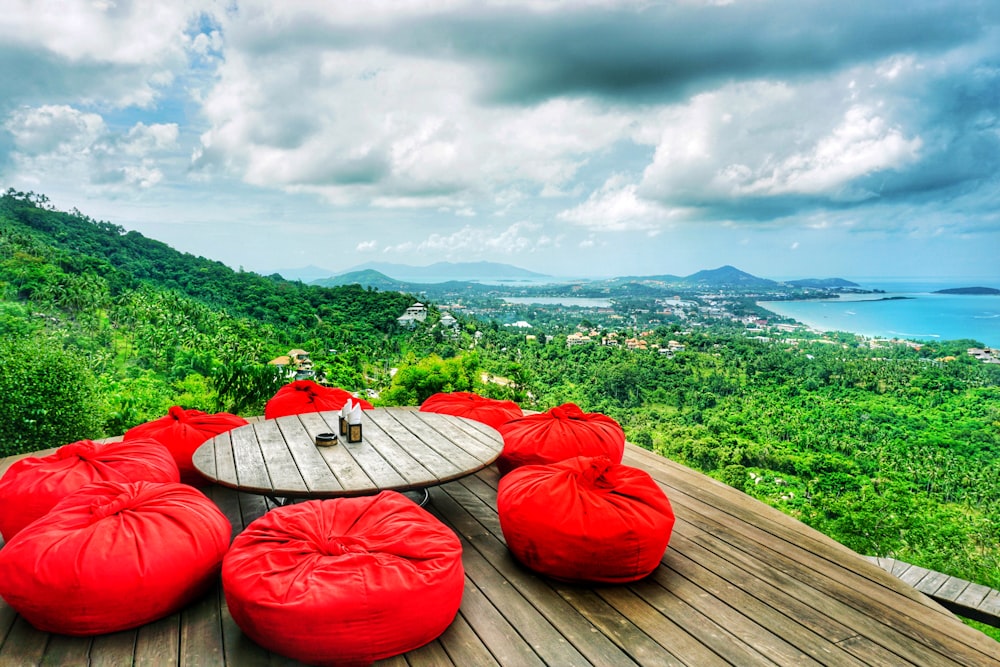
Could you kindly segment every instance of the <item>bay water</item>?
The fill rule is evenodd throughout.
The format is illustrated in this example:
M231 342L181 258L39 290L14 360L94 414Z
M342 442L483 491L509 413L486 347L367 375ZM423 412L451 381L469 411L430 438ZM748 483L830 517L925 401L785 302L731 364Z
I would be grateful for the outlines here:
M971 338L988 347L1000 348L1000 295L958 295L933 293L941 289L978 286L1000 288L1000 279L969 281L882 280L869 282L855 281L864 289L885 291L872 294L842 294L839 299L768 302L758 302L761 307L821 331L843 331L873 337L939 341Z

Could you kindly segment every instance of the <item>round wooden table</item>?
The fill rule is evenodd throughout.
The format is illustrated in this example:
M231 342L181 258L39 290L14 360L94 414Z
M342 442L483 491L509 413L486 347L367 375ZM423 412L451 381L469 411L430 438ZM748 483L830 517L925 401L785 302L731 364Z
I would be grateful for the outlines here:
M214 437L200 446L193 456L194 467L209 480L230 488L277 498L326 498L367 495L390 489L400 491L426 489L476 472L494 462L503 450L503 440L498 431L482 423L465 418L419 411L412 408L380 408L362 412L363 440L357 443L348 443L345 435L334 446L316 446L315 435L326 432L339 433L339 412L307 413L265 420L239 427Z

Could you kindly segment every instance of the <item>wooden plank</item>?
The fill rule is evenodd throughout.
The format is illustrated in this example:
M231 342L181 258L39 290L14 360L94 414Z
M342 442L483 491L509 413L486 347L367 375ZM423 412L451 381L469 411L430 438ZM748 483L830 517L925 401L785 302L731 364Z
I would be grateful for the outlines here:
M780 584L758 578L752 569L747 569L727 550L715 551L701 542L698 532L691 532L689 538L683 526L676 526L668 551L675 550L694 563L704 564L713 579L720 579L725 585L712 587L713 593L739 608L753 609L759 622L773 628L808 653L820 660L838 654L834 644L857 634L851 628L831 618L820 610L795 596ZM683 562L671 560L672 566L689 571Z
M906 570L900 578L904 582L916 588L916 584L927 576L931 571L925 568L913 566Z
M837 643L837 647L854 658L857 664L878 666L901 665L906 663L902 658L867 638L856 635ZM929 663L926 667L933 667L933 663Z
M515 562L505 545L491 529L484 526L483 522L496 525L495 529L499 530L494 505L487 506L456 482L434 490L434 509L462 536L527 600L546 617L573 646L592 664L627 665L632 661L607 638L596 632L594 626L543 580Z
M948 578L935 593L933 597L949 601L954 601L963 594L970 584L970 582L949 575Z
M901 561L893 559L892 568L888 571L896 577L900 577L912 566L908 563Z
M443 459L454 465L456 474L477 470L485 465L483 461L466 451L458 441L454 441L449 437L443 436L440 430L430 424L436 421L439 425L447 422L448 418L442 415L435 415L430 419L422 418L422 414L428 416L432 413L423 413L407 411L392 414L406 430L412 433Z
M338 445L327 447L317 447L312 450L313 454L318 457L327 470L327 474L334 476L340 488L363 490L367 492L375 492L385 480L395 481L399 476L384 476L375 481L366 474L363 463L355 459L352 453L353 448L346 447L346 438L340 437ZM309 434L308 438L314 438L317 432L338 432L338 423L335 419L337 413L310 413L299 415L303 425ZM388 467L381 458L377 457L384 467Z
M217 592L218 596L217 601L220 617L222 640L226 664L235 667L268 667L271 663L272 654L245 635L233 619L225 600L221 585Z
M406 661L410 667L447 667L455 664L447 652L439 641L435 640L406 654ZM457 667L467 667L459 663Z
M214 437L210 442L209 451L214 450L215 460L215 471L216 479L223 483L233 486L239 483L234 452L232 446L232 431L228 431ZM247 426L237 428L253 428ZM200 446L196 453L201 450ZM202 447L207 446L203 443Z
M572 606L600 632L639 665L684 665L683 661L664 649L662 643L658 643L619 611L609 604L593 590L556 582L553 586L562 598Z
M983 613L991 615L1000 619L1000 591L993 589L978 606L977 609Z
M366 439L369 425L376 424L383 434L389 437L398 448L404 450L406 455L419 463L421 467L429 473L432 479L439 481L450 478L461 473L461 468L446 459L433 449L417 435L401 424L394 414L384 411L373 410L363 412L369 423L364 425ZM405 447L395 443L406 443Z
M50 637L49 633L42 632L33 627L22 617L18 615L6 637L4 643L0 648L0 667L17 667L40 664Z
M186 667L215 667L224 664L224 654L220 610L220 594L218 590L221 586L221 581L213 589L181 612L180 664Z
M655 479L666 485L668 496L679 494L691 501L690 506L703 512L717 523L715 530L724 525L761 544L773 544L778 551L788 550L805 558L815 565L815 569L836 582L855 581L854 588L864 583L858 578L869 579L885 586L886 590L871 589L870 594L876 598L895 599L901 595L911 598L900 603L893 601L893 605L902 604L902 609L919 614L925 614L928 607L925 600L876 567L870 565L858 555L801 523L769 508L757 508L760 503L735 490L720 495L728 496L738 492L739 496L728 503L721 497L715 499L708 485L683 482L664 474L664 470L651 467ZM833 589L839 593L850 593L849 597L856 597L850 587L841 585ZM679 476L689 478L693 470ZM672 463L664 460L666 467ZM942 617L948 616L941 609ZM956 626L962 634L961 626Z
M478 429L471 426L473 420L430 412L415 412L411 413L397 413L397 417L402 418L410 414L412 419L418 419L437 433L436 439L453 443L478 462L477 468L484 467L495 461L503 449L503 439L497 431L491 438Z
M502 665L523 665L529 667L536 665L540 667L544 664L499 610L491 603L489 599L467 576L460 611L464 619L498 662Z
M729 664L725 660L692 636L672 619L661 614L633 592L630 587L617 586L597 589L597 595L618 611L639 629L659 643L665 653L672 654L686 664L708 667Z
M134 660L137 633L135 629L93 637L90 660L91 667L114 667L133 664Z
M714 577L703 568L676 551L668 548L665 563L652 574L648 581L655 582L709 619L737 637L740 641L780 664L815 665L821 663L782 637L798 633L802 646L807 646L811 653L823 649L819 656L827 666L833 662L833 647L816 635L807 638L805 629L730 584L720 577Z
M418 413L447 437L459 442L464 449L486 463L493 463L503 450L503 439L499 432L487 425L477 421L465 418L447 419L442 415L433 418L431 413Z
M253 425L257 442L272 492L278 495L294 495L307 493L309 490L287 443L283 428L279 427L279 421L285 427L296 426L295 435L304 439L308 437L295 415L275 421L266 421Z
M179 663L180 628L181 614L177 612L155 622L145 625L138 629L135 650L135 667L158 667L164 665L175 665Z
M462 615L460 612L439 639L453 664L459 667L469 666L484 667L499 667L499 664Z
M693 520L703 532L698 538L699 543L712 545L740 562L741 566L751 570L754 575L788 591L807 604L855 630L859 635L873 639L906 660L918 661L936 647L940 647L940 664L961 664L962 660L946 650L951 649L959 653L968 649L942 636L927 637L929 629L922 621L903 614L893 607L891 597L879 588L855 584L849 573L826 573L813 558L803 565L798 559L803 557L793 545L787 543L770 547L750 539L739 530L730 531L702 517Z
M992 589L983 585L969 582L965 590L953 600L955 603L963 607L975 609L983 602Z
M228 432L231 442L237 480L239 487L245 490L268 494L273 494L274 489L268 476L265 460L259 444L256 429L261 428L265 422L235 428ZM217 456L217 468L222 469Z
M54 667L58 666L71 667L89 664L92 640L88 637L75 637L53 634L49 640L40 663L42 667Z
M949 580L950 576L939 572L930 571L927 576L920 580L914 587L921 592L932 597L936 595L937 591Z
M367 413L375 411L363 411L363 430L363 443L346 443L345 446L360 460L358 453L369 449L381 456L398 475L405 480L405 484L415 488L437 483L439 478L410 453L411 447L404 448L388 433L380 426L384 416L376 422ZM391 423L398 424L394 419Z
M309 492L309 497L339 491L350 485L339 480L335 472L328 463L322 453L332 449L340 450L339 446L319 447L315 444L317 434L337 430L330 428L317 411L282 418L277 421L282 437ZM369 481L365 476L364 483L368 485Z
M488 591L491 604L500 611L508 622L528 644L544 663L551 665L586 664L585 659L576 649L564 640L563 635L534 606L527 602L516 588L507 584L506 580L478 550L474 549L460 536L463 543L463 563L467 576L474 582L480 590Z

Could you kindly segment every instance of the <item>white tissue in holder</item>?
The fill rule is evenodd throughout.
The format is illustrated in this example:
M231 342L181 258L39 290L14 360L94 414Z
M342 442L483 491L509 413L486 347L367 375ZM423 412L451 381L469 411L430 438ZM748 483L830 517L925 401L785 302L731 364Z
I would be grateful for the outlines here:
M360 442L362 438L361 409L360 403L356 403L352 408L347 418L348 423L347 428L347 442L352 443Z
M340 413L339 421L340 435L344 436L347 435L348 422L348 418L351 412L352 404L349 398L342 407Z

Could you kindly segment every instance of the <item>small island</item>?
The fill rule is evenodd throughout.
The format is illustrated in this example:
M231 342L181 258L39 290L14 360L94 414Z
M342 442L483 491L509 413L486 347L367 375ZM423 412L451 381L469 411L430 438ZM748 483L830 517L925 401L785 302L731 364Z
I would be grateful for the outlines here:
M953 288L938 290L933 293L937 294L964 295L1000 295L1000 289L985 287L964 287L962 288Z

